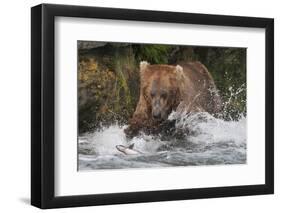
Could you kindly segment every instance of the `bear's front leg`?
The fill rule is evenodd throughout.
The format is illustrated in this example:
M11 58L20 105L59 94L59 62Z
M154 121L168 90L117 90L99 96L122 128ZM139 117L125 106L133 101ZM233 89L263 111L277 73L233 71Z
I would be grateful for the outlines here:
M152 121L147 119L139 118L136 115L134 118L130 119L129 124L129 126L125 129L124 130L125 133L127 138L132 138L138 135L139 135L140 132L149 133L149 132L152 127Z

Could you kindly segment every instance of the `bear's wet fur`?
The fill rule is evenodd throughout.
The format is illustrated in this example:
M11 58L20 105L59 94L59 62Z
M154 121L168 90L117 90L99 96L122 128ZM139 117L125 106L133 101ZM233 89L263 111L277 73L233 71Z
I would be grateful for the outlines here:
M164 64L150 65L148 62L144 61L140 63L140 97L135 111L132 117L129 121L129 125L125 130L127 137L132 137L137 135L141 132L154 135L158 134L171 135L175 134L175 121L168 119L169 114L173 111L177 112L178 114L185 113L207 112L213 115L220 113L222 106L221 99L213 79L207 68L199 61L182 63L178 65L168 65Z

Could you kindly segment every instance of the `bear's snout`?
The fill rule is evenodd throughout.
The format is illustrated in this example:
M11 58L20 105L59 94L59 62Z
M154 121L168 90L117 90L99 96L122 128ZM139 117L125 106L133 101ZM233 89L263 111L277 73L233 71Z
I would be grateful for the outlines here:
M153 118L156 120L160 120L161 118L161 112L159 111L154 111L152 114Z

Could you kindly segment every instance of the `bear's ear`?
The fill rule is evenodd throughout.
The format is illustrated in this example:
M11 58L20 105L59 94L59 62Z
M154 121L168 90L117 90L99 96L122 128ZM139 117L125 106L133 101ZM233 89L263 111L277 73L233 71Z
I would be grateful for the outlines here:
M178 65L177 64L175 71L175 72L178 77L182 77L183 75L183 70L182 66Z
M176 73L180 74L181 76L183 74L183 70L182 66L178 65L176 67Z
M175 67L175 73L178 80L182 80L184 76L183 70L182 66L178 65Z
M147 61L141 61L140 64L140 72L142 72L146 69L149 64Z
M141 61L140 64L140 76L142 80L143 78L144 73L147 68L147 67L149 64L149 63L145 61Z

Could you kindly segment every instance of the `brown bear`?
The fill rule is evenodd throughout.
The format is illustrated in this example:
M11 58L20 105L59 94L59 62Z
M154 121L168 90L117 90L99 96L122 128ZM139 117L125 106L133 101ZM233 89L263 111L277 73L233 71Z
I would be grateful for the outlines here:
M170 113L174 111L182 113L207 112L213 115L220 112L221 108L221 100L213 79L206 67L201 62L189 62L174 66L175 65L151 65L145 61L140 63L140 97L135 111L132 118L129 121L129 126L124 130L127 136L132 137L136 135L141 131L149 133L161 132L161 126L167 119Z

